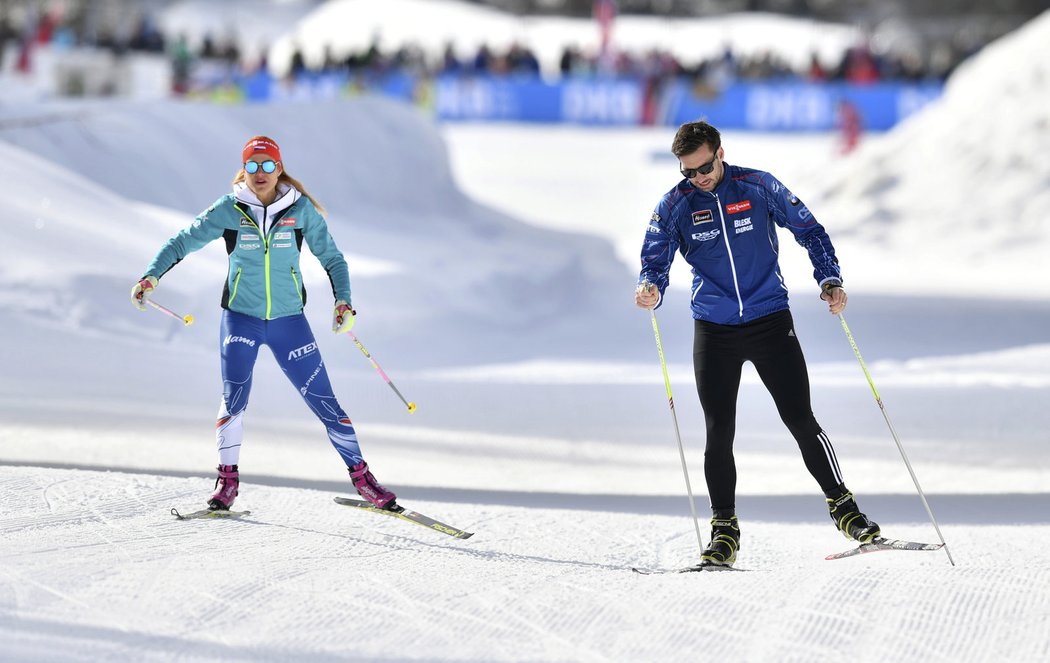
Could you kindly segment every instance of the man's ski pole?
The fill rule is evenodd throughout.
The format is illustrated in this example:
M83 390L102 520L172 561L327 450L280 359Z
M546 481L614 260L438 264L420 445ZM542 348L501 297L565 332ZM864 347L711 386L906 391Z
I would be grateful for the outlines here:
M414 413L417 407L414 402L408 402L403 396L391 380L363 345L352 331L348 331L348 335L362 352L369 360L379 374L406 406L408 409L409 413Z
M702 555L704 548L696 510L685 456L676 415L668 371L657 322L655 310L650 309L651 320L661 364L668 400L676 436L690 506L699 547ZM643 283L641 287L648 287L648 283Z
M842 327L856 356L894 440L916 488L927 513L943 546L951 565L955 565L946 542L942 535L937 522L901 443L889 418L883 403L857 345L843 315L839 312L838 316Z
M182 322L187 326L191 325L194 321L194 317L188 314L184 316L180 315L165 307L155 302L151 299L146 299L146 303L161 312Z

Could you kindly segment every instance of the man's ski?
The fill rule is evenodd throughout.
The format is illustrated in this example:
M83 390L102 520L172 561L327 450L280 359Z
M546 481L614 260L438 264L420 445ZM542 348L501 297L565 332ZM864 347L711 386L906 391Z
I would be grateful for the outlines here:
M350 506L363 510L391 516L415 523L428 528L459 539L465 539L470 537L474 534L450 526L427 516L397 505L391 509L381 509L366 501L342 497L335 497L334 501L338 504Z
M180 513L176 508L172 508L170 513L179 520L200 519L235 519L250 514L250 511L211 510L207 509L197 511L184 514Z
M700 564L692 566L676 569L645 569L637 567L631 567L633 572L643 575L651 575L677 573L706 572L741 572L747 570L729 566L709 564Z
M871 542L862 544L856 547L840 553L829 555L825 559L830 560L840 559L862 554L883 551L895 550L918 551L935 551L941 549L945 544L933 544L891 539L876 537Z

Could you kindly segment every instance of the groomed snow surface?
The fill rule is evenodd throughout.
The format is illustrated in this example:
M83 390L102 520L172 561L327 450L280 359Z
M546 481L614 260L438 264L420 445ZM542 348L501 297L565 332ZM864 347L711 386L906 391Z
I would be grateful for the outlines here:
M746 573L637 575L629 567L672 568L695 558L696 537L682 516L630 513L618 507L581 509L415 500L413 505L476 531L475 537L461 542L407 524L331 504L333 489L274 487L253 483L243 503L254 512L240 521L177 521L164 515L170 505L199 503L203 485L199 478L7 466L0 469L4 500L0 636L6 661L182 660L690 661L711 658L757 661L996 661L1008 646L1010 661L1045 661L1050 574L1045 562L1046 525L1013 526L958 522L944 528L960 566L949 567L940 553L881 553L830 563L820 559L846 542L823 534L830 527L752 518L744 523ZM929 527L897 524L897 535L923 537ZM661 510L642 501L639 509Z
M1046 452L1050 438L1050 290L1041 261L1050 243L1044 213L1047 126L1028 112L1046 98L1045 59L1017 57L1008 82L981 55L951 82L945 101L842 161L830 136L725 135L727 161L771 169L811 206L837 243L851 297L846 316L955 559L942 552L886 552L829 562L823 556L846 548L763 387L749 369L740 390L737 428L738 502L743 538L737 573L640 576L630 568L673 569L697 562L698 548L648 315L632 307L637 250L654 203L676 180L668 128L634 131L498 126L439 127L413 111L376 98L324 104L220 108L192 104L21 106L0 109L0 209L10 228L0 249L0 661L314 661L1044 661L1050 659L1050 470ZM213 420L220 394L215 343L225 257L218 243L186 259L162 279L156 301L198 318L191 328L129 305L130 287L163 241L225 191L243 141L258 132L279 138L288 168L328 207L332 232L350 262L359 337L418 411L411 416L350 340L330 336L330 288L312 257L303 257L310 319L340 400L353 418L374 473L408 506L476 534L459 541L405 522L336 505L331 498L352 490L336 453L266 352L261 353L246 422L239 521L176 521L168 512L202 507L214 480ZM801 249L782 236L783 263L799 337L810 361L814 413L833 441L848 484L888 536L936 542L936 535L839 323L819 301ZM659 321L703 535L708 538L702 473L703 425L691 379L687 273L678 264ZM1028 121L1024 136L970 119L969 110L1002 81L999 116ZM976 184L954 137L996 147L994 182ZM1007 60L1048 38L1046 16L987 51ZM921 141L926 161L896 171L888 153L910 159L902 136ZM930 195L951 206L943 218L929 215ZM945 129L941 144L919 135L922 125ZM855 186L871 173L897 173L868 187ZM985 218L991 203L1015 216ZM944 251L934 228L958 251Z

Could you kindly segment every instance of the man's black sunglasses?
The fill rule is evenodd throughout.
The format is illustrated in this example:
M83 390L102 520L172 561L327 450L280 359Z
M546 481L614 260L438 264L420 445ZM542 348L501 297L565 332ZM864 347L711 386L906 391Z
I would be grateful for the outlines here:
M711 173L718 158L716 155L708 162L696 168L680 168L681 174L687 179L692 179L698 175L696 174L701 174L705 175Z

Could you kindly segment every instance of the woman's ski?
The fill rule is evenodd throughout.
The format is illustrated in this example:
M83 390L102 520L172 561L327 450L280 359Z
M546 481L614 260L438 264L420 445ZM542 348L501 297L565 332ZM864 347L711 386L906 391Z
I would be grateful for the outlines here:
M208 509L182 514L175 508L171 508L171 514L179 520L200 519L235 519L250 514L250 511L246 511L212 510Z
M474 534L450 526L420 513L406 509L398 505L388 509L381 509L366 501L342 497L334 497L334 501L338 504L355 507L362 510L391 516L411 522L459 539L465 539L470 537Z

